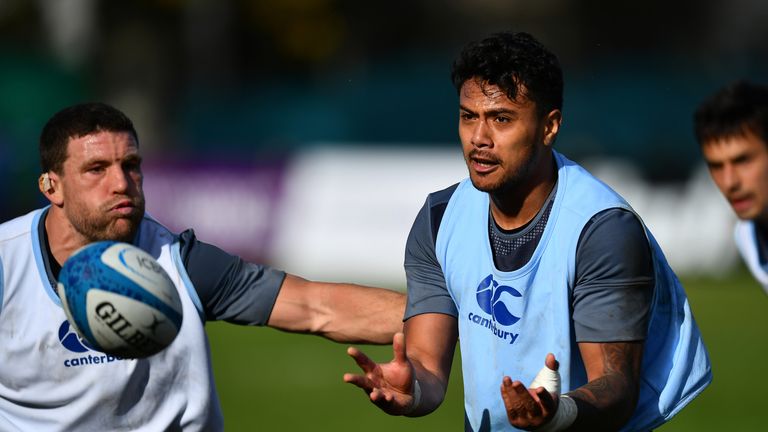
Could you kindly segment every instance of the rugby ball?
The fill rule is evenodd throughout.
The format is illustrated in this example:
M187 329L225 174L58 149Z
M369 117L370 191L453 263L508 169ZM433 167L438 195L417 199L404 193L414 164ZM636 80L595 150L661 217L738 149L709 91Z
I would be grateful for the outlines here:
M148 253L130 244L111 241L103 241L90 244L76 251L64 264L60 272L57 289L65 314L77 333L97 350L123 358L143 358L156 354L172 343L180 329L183 317L181 301L177 289L161 265Z

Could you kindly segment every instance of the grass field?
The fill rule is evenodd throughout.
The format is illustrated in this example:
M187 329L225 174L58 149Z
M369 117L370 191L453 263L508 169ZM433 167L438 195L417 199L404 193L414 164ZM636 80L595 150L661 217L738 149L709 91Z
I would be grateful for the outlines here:
M386 416L369 403L361 390L342 382L342 373L356 371L356 365L345 353L346 346L312 336L288 334L265 328L250 328L212 322L207 327L212 347L214 371L228 431L274 430L289 431L404 431L463 430L463 409L460 362L456 353L449 390L443 405L431 415L416 419ZM763 371L762 363L768 356L768 298L744 270L740 270L731 277L720 279L683 279L696 318L702 331L713 363L714 381L707 390L670 422L658 430L667 432L680 431L742 431L765 430L766 412L764 390L768 385L768 377ZM391 360L391 347L361 347L378 362Z

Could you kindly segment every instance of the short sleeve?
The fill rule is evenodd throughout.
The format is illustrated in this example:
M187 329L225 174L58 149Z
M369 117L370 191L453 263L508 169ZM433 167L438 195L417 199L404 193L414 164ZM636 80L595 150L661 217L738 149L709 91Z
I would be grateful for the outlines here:
M283 281L286 273L267 266L246 262L242 258L229 254L217 247L197 240L192 230L187 230L180 235L181 257L191 281L201 301L206 318L213 321L219 320L246 325L266 325Z
M599 213L592 218L582 231L576 253L576 271L573 295L573 316L576 342L612 342L645 340L654 285L654 275L651 251L644 227L635 214L627 210L614 208Z
M437 259L435 249L435 241L438 227L446 206L447 201L455 187L430 195L426 202L416 217L408 237L406 245L404 265L407 283L407 302L405 316L406 320L415 315L426 313L440 313L457 316L458 311L448 291L443 271Z

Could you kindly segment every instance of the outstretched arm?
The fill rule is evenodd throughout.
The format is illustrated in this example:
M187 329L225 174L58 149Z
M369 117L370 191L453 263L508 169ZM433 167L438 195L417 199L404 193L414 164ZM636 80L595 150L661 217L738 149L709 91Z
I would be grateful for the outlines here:
M347 342L381 344L391 343L394 333L402 331L402 321L405 305L405 295L388 289L364 287L352 284L330 283L309 281L293 275L287 275L281 287L267 325L284 331L317 334L338 342Z
M422 416L437 408L443 400L447 386L458 333L456 317L444 314L430 313L413 316L405 322L405 335L396 335L393 345L394 357L392 362L377 364L355 348L351 348L347 351L355 360L364 373L363 375L345 374L344 380L361 388L368 394L371 401L384 411L392 415Z

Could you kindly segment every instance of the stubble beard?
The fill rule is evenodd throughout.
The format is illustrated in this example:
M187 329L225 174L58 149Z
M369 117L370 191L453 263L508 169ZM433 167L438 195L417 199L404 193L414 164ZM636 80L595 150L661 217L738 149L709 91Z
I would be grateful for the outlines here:
M144 214L145 208L144 198L135 201L135 207L136 211L131 215L123 217L116 217L108 214L113 204L102 205L98 210L90 210L77 206L68 215L68 219L77 232L90 242L103 241L117 241L131 243L134 239Z
M524 163L511 171L505 173L498 181L490 183L482 181L470 172L470 179L476 189L494 196L502 196L506 195L510 192L518 191L527 184L530 179L530 174L538 160L541 149L534 147L531 154Z

